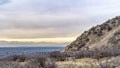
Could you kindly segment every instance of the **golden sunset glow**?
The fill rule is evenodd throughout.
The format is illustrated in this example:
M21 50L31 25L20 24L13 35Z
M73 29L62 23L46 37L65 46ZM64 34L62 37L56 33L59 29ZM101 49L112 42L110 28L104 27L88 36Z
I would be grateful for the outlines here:
M73 38L42 38L30 39L0 39L0 41L15 42L45 42L56 43L60 43L71 42L76 39L72 37Z

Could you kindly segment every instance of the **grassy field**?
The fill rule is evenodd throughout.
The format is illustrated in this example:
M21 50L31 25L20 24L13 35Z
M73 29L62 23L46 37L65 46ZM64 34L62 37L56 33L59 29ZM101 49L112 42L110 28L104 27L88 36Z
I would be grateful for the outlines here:
M86 53L85 51L85 55L83 52L83 56L80 52L79 55L73 55L70 53L71 54L67 53L63 54L65 53L60 54L59 52L54 52L56 53L53 53L49 55L45 56L41 55L31 55L33 56L26 55L28 56L24 55L18 55L3 57L0 58L0 68L120 68L120 58L119 60L120 56L118 55L110 55L109 57L109 55L106 57L100 58L101 56L101 54L94 55L89 57L86 57L90 54L88 52ZM76 58L74 57L76 56Z
M107 58L104 58L99 60L90 58L76 59L73 61L60 61L56 62L56 65L61 66L57 68L66 68L64 67L69 68L119 68L120 64L119 66L120 62L120 59L119 61L120 56L117 57L113 57L109 58L111 57Z

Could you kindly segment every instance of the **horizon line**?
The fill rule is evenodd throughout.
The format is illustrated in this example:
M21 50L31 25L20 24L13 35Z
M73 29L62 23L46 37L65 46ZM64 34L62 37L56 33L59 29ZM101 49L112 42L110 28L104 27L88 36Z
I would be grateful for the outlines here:
M62 43L71 42L75 40L77 38L73 37L68 37L66 38L31 38L27 39L29 38L24 39L26 38L21 39L17 39L9 38L1 38L0 41L3 42L1 41L10 42L22 42L20 43L24 42L29 43L29 42L33 43L31 42L36 43L44 42L47 43Z

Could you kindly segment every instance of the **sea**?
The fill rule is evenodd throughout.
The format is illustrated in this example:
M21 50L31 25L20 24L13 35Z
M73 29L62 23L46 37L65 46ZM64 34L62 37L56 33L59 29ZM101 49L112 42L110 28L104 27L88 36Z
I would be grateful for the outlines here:
M45 54L55 51L59 51L63 49L65 47L0 47L0 56L7 55L23 55L23 54L27 55L40 54Z

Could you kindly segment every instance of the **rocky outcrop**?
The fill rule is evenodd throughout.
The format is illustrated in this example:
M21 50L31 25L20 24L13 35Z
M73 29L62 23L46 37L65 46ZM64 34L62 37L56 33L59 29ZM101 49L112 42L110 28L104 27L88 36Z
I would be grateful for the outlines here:
M63 52L68 51L76 51L83 50L98 49L111 47L115 47L115 46L119 47L120 45L120 17L118 16L115 18L111 19L100 25L98 25L94 27L93 27L87 31L86 31L82 34L74 41L66 47L65 48L63 51Z

